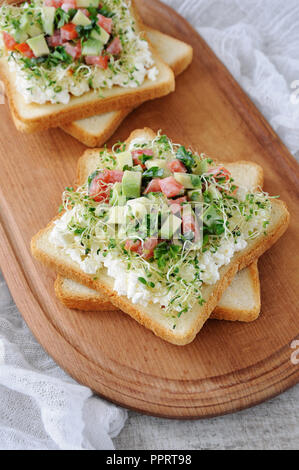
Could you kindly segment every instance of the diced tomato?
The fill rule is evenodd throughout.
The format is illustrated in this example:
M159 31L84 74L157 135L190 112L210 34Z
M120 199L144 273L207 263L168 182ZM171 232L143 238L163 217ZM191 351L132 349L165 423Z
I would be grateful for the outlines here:
M63 4L63 0L44 0L44 3L43 1L44 6L51 7L59 8Z
M110 192L111 186L116 182L122 182L123 172L119 170L106 170L105 168L104 172L100 172L99 174L95 176L90 185L89 190L89 196L97 202L101 202L104 203L109 202Z
M174 200L169 199L168 202L169 206L170 204L170 209L174 215L180 215L182 206L182 203L187 202L187 198L185 195L184 197L178 198Z
M140 254L142 254L142 242L139 240L133 241L135 240L127 240L125 244L125 250L127 251L131 251Z
M212 168L207 171L207 173L213 175L216 180L218 180L224 178L225 178L225 181L228 181L230 179L231 175L231 173L226 169L222 166L217 166L219 167Z
M107 56L85 56L85 61L87 65L95 65L102 69L107 69L109 60L109 57Z
M111 34L112 30L113 22L111 18L108 18L100 14L97 15L98 20L98 24L109 34Z
M156 179L151 180L147 186L144 192L144 194L147 194L153 192L161 192L161 188L160 183L161 180L158 178L154 178Z
M180 192L184 189L183 185L176 181L174 177L171 176L160 180L160 185L162 192L167 196L165 197L171 198L176 196L180 194Z
M61 33L60 30L56 30L53 35L47 38L48 45L51 47L55 47L63 45L63 41L64 42L61 37Z
M61 7L64 11L68 12L71 9L77 9L76 0L64 0L62 3Z
M18 43L15 40L11 35L4 31L2 32L3 36L3 39L6 49L12 51L10 50L15 50L16 47Z
M175 172L186 173L187 171L186 167L184 165L181 161L176 159L168 163L167 166L170 171L174 173Z
M72 23L68 23L61 28L61 39L64 41L69 41L77 38L78 36L78 34L76 30L76 25Z
M120 39L117 37L115 37L111 43L107 48L107 52L110 54L115 55L121 54L120 53L122 50L122 45Z
M65 43L63 44L67 53L74 59L79 59L81 56L82 49L81 48L81 42L79 41L74 45L73 45L69 43Z
M158 239L154 238L149 238L144 242L143 247L142 257L147 260L152 258L154 254L154 250L158 244L159 243Z
M131 152L134 164L135 165L139 165L144 169L147 167L140 161L140 157L143 155L149 156L153 156L153 150L151 149L136 149Z
M194 216L190 213L184 214L184 212L182 218L183 234L187 234L188 232L192 232L194 233L194 237L193 241L195 242L199 241L200 237L200 231L199 226Z
M22 44L17 44L15 48L17 50L23 55L29 58L34 58L35 56L33 52L27 43L20 43Z

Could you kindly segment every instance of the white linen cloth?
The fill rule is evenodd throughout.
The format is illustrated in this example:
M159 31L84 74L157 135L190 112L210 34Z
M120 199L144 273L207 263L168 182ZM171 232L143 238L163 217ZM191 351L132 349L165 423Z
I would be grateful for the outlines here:
M0 449L113 449L112 438L118 434L125 423L127 412L93 395L89 389L78 384L65 374L43 350L32 336L15 306L2 277L0 277ZM259 108L293 153L299 158L299 108L292 84L299 87L299 4L297 0L213 0L165 0L168 4L175 8L193 24L218 55ZM157 448L162 448L158 426L151 431L156 435ZM143 420L155 427L155 421L145 416ZM217 449L217 435L212 441ZM219 432L219 443L223 439Z

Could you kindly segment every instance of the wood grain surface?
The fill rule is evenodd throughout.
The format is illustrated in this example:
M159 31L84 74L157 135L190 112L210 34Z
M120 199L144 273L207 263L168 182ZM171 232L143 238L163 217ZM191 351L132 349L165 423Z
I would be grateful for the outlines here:
M78 158L85 147L58 129L30 136L22 135L14 129L7 106L1 106L0 171L0 206L1 212L0 245L0 265L18 308L37 339L58 364L76 379L112 401L133 409L160 416L183 418L215 416L251 406L278 394L299 381L299 366L291 363L291 342L299 336L299 315L298 311L299 175L298 166L283 144L221 63L188 23L166 6L155 0L139 0L140 12L149 25L191 43L195 52L194 64L177 80L176 92L165 98L145 104L129 116L109 143L125 139L133 129L148 126L156 130L161 129L173 139L219 158L233 161L247 159L261 164L265 171L265 189L272 194L279 194L288 205L291 215L291 225L286 234L259 262L262 290L262 316L252 324L244 324L209 321L193 343L184 347L173 346L164 342L120 312L82 312L65 309L55 298L53 287L55 275L32 260L29 247L31 237L56 214L64 187L73 182Z

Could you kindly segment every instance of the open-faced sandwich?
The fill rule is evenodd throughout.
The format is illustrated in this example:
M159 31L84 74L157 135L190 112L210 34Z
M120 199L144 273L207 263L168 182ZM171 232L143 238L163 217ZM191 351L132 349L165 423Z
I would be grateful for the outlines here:
M147 39L133 2L124 0L34 0L20 4L4 5L0 8L0 75L5 84L10 106L17 126L21 130L30 132L56 126L97 114L135 106L147 100L165 95L174 90L174 76L172 70L160 58Z
M32 239L32 251L35 257L64 276L106 295L110 302L167 341L181 346L191 342L209 317L237 272L250 264L268 249L284 232L288 226L289 215L284 203L260 190L251 190L252 185L236 183L228 167L172 142L167 136L145 129L133 132L125 144L119 144L111 150L87 151L79 163L78 187L64 190L62 213ZM243 162L236 173L244 173L238 181L247 181L252 173L248 169L252 163Z

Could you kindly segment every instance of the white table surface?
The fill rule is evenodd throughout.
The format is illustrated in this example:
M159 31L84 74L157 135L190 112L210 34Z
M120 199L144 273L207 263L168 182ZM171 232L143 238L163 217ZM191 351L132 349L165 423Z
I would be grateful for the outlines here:
M299 105L290 107L289 102L292 82L299 79L299 5L297 0L195 0L165 0L165 2L178 9L200 32L246 90L299 161ZM189 421L168 420L146 416L129 411L127 421L122 431L113 440L116 449L244 449L299 449L299 385L277 397L256 407L234 414L212 419ZM87 390L78 389L44 354L24 326L20 317L3 288L0 308L10 310L13 324L10 335L14 335L10 344L14 357L26 338L26 361L18 359L15 366L47 372L49 376L53 376L52 385L64 392L63 384L68 383L68 392L77 395L77 402L82 404L89 394ZM15 403L11 403L8 394L9 379L5 385L2 373L1 403L6 399L9 406L6 422L0 415L0 449L4 443L14 448L33 447L33 434L35 448L58 448L40 429L34 433L32 420L26 417L26 408L21 408L25 425L19 431L16 439L11 422L13 410L20 416L20 410L14 409ZM254 58L260 62L262 76L253 74L246 66L246 59ZM59 448L67 448L69 441L67 432L54 441L63 443ZM97 444L93 438L89 440L94 448L109 446L109 439L104 444L100 437ZM48 424L53 422L52 417L48 422L47 432L53 438L56 428ZM109 420L115 411L113 407L102 411ZM89 398L90 412L94 407L101 413L98 405ZM81 446L80 435L77 440L73 438L71 446ZM5 316L3 323L5 332L9 323ZM125 417L117 414L118 426ZM67 421L68 426L75 431L75 424ZM76 409L68 409L69 415L75 415ZM261 81L266 84L265 90L260 90ZM44 409L48 406L46 401L39 406ZM12 434L10 440L5 437L10 430ZM32 417L36 413L35 408L31 406ZM118 431L117 425L111 435L116 435ZM34 396L40 399L37 389ZM66 382L58 382L57 376ZM14 377L19 377L17 368ZM28 391L28 396L33 396L33 392ZM81 426L80 415L77 422ZM93 434L100 436L98 431Z

